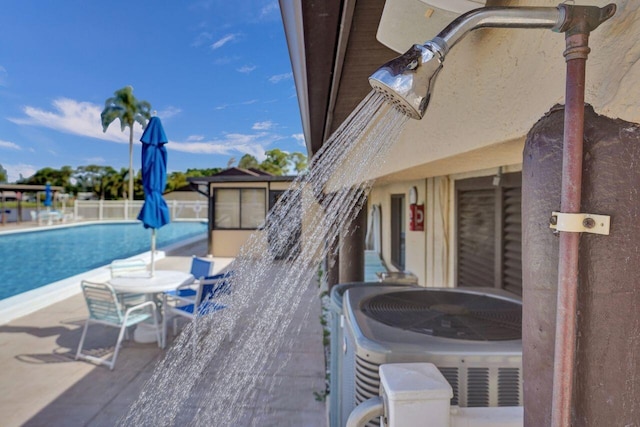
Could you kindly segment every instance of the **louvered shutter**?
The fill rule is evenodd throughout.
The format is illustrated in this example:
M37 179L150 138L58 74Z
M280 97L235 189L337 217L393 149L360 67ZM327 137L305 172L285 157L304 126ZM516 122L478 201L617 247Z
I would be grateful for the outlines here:
M487 190L467 190L458 192L458 286L468 286L479 287L494 286L495 232L495 190L489 189Z
M502 288L521 296L522 294L522 257L521 259L522 247L521 214L521 186L508 188L503 191L503 216L504 220L503 237L502 276Z
M521 173L503 174L500 186L493 186L493 177L475 178L456 182L457 236L457 287L497 287L522 296L521 225Z

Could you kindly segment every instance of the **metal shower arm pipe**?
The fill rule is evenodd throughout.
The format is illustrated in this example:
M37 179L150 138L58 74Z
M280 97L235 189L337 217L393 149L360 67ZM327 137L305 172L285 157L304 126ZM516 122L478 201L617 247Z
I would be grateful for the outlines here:
M435 37L434 41L443 41L444 43L441 47L447 52L470 31L481 28L547 28L557 32L561 29L567 16L566 9L561 5L557 7L486 7L469 11L454 20Z

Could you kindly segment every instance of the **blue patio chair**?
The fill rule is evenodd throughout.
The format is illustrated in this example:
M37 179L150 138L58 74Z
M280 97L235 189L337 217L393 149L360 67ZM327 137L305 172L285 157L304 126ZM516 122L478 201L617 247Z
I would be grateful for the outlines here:
M156 312L156 306L154 302L150 301L128 308L124 311L113 287L106 283L95 283L83 281L81 285L89 312L89 317L85 324L75 358L87 360L108 366L110 370L114 369L120 346L127 328L153 317L156 330L158 345L162 346L162 340ZM82 353L82 349L87 332L90 323L95 323L120 329L113 356L108 360Z
M214 264L214 260L193 256L191 264L190 273L195 278L194 282L184 285L176 290L166 291L165 294L170 297L180 296L181 297L195 297L198 282L201 278L210 276L213 272Z
M201 258L193 256L192 260L190 272L194 277L197 280L201 278L211 276L212 272L213 272L214 262L212 259Z
M173 331L174 337L177 333L177 320L181 317L193 320L197 317L207 315L226 308L226 306L215 299L225 295L230 294L233 275L233 271L205 277L200 279L194 296L184 296L164 294L163 299L164 316L163 320L162 343L163 348L165 347L167 334L167 323L173 320ZM194 323L194 334L196 332Z

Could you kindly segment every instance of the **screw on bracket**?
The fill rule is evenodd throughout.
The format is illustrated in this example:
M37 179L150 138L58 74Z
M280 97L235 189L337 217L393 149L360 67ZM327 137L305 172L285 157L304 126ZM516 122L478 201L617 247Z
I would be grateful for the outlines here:
M585 218L582 223L585 228L592 229L596 224L595 220L592 218Z

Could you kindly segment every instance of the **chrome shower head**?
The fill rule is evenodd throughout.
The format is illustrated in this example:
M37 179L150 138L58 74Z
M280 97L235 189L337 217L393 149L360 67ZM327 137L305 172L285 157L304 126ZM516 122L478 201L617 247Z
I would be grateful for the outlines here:
M442 63L446 52L444 47L439 44L437 38L422 45L416 44L404 54L386 63L369 77L369 82L374 90L382 94L387 101L407 116L416 119L421 119L427 107L436 77L442 67Z
M414 119L422 119L429 102L435 79L441 69L445 56L453 46L471 31L480 28L547 28L556 31L565 31L565 24L572 9L578 7L561 4L557 7L487 7L473 10L460 16L452 22L433 39L421 45L415 45L401 56L388 62L369 77L369 82L375 91L382 93L386 100L402 112ZM587 8L599 11L598 7L584 7L580 10Z

